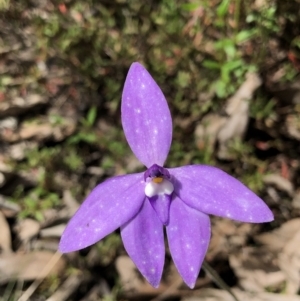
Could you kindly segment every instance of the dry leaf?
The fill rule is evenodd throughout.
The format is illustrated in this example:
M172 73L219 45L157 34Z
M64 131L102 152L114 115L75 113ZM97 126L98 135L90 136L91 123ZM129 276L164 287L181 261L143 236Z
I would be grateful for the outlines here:
M57 291L50 297L45 300L47 301L63 301L68 299L78 288L81 284L84 279L83 275L81 274L77 275L72 275L67 278L67 279Z
M36 148L38 145L36 142L32 141L23 141L23 142L12 144L14 145L9 145L9 146L2 150L1 149L2 155L3 155L8 158L11 158L17 160L23 160L28 152L29 151Z
M227 117L221 116L217 114L212 113L207 115L201 120L201 123L196 126L195 133L195 138L198 149L202 149L207 146L211 149L213 149L217 140L217 137L220 130L225 123L226 123Z
M300 240L300 219L298 218L289 221L283 224L280 228L268 233L263 234L255 238L256 240L265 245L265 248L277 256L278 266L285 275L286 279L286 285L285 289L287 293L291 294L295 294L299 291L300 287L300 250L299 246Z
M9 226L5 217L1 210L0 212L0 227L1 231L0 240L0 246L3 252L8 253L12 252L11 247L11 234Z
M287 179L277 174L268 174L263 177L263 180L265 184L269 184L273 185L280 190L285 191L289 196L293 196L294 194L294 188L292 182Z
M285 246L294 236L296 232L300 229L300 218L296 218L298 219L293 219L285 223L279 228L271 232L261 234L255 237L255 240L260 243L264 245L268 248L269 251L274 252L280 252Z
M232 291L237 297L239 301L300 301L300 296L287 295L270 293L264 292L257 293L245 292L238 289L233 289ZM182 301L235 301L231 295L227 291L209 288L205 288L200 290L196 292L194 296L188 297L183 298Z
M298 209L300 209L300 190L297 190L294 195L293 197L292 204L293 208Z
M242 138L246 130L248 124L249 116L249 102L253 96L253 94L257 88L261 85L261 80L257 73L247 73L245 81L238 90L232 97L227 100L226 105L226 113L228 114L228 118L226 122L219 132L217 137L219 144L218 157L221 159L230 159L230 155L228 152L228 144L232 139L237 138Z
M239 249L246 244L248 238L253 228L253 225L246 223L237 223L233 221L228 219L214 218L212 230L212 236L207 255L208 262L209 261L215 258L227 258L229 253L233 252L234 250Z
M20 207L19 205L9 201L5 199L6 198L0 195L0 207L2 212L5 216L6 217L11 217L15 216L19 211L20 213Z
M286 131L289 137L299 140L300 140L300 127L299 114L297 113L295 114L291 114L287 115L285 122Z
M137 271L136 267L132 261L128 256L119 256L116 260L116 268L120 277L120 281L125 291L139 291L142 285L143 286L144 286L144 282L139 275Z
M15 230L18 234L20 239L24 242L26 242L39 233L40 228L40 224L35 220L28 218L25 219L20 221L19 221L17 225L15 226Z
M242 138L246 130L249 118L249 101L252 98L255 91L261 84L261 80L257 73L247 73L245 81L234 95L227 100L225 107L225 109L227 116L223 116L215 114L209 114L203 118L202 122L196 127L195 134L195 138L198 148L203 148L203 145L208 145L212 148L218 140L219 144L218 157L221 159L232 159L230 154L228 152L228 143L235 138Z
M60 238L62 234L65 229L66 225L64 224L60 224L55 226L43 229L40 232L40 236L43 237L56 237Z
M60 141L73 134L76 128L76 120L73 118L63 117L63 123L55 125L52 124L48 117L42 117L35 120L31 123L25 122L21 125L19 129L15 131L6 131L1 133L1 137L4 141L11 142L18 142L19 140L23 140L34 139L38 141L41 141L49 139L53 139L56 141Z
M282 271L284 271L287 277L285 291L289 294L295 294L299 291L300 285L300 247L299 249L300 241L300 228L296 231L295 231L293 236L287 243L279 254L279 258L278 263Z
M268 288L273 287L277 287L282 284L286 278L284 273L280 270L276 264L276 254L270 253L267 249L263 247L259 247L253 248L248 247L243 249L243 251L229 256L230 265L233 269L239 280L239 285L247 291L256 292L264 292Z
M163 292L166 290L166 286L162 282L158 288L154 288L141 276L132 260L127 256L119 256L115 262L116 268L120 277L120 281L122 286L122 292L125 297L129 299L133 298L137 298L137 300L144 298L147 295L154 295L154 296Z
M17 97L13 98L13 99L1 102L0 103L0 116L6 116L19 114L38 105L44 104L48 101L47 97L42 97L41 95L37 94L30 94L25 97L26 98Z
M48 252L42 251L23 254L0 254L0 283L6 283L17 279L20 280L31 280L43 278L49 275L43 273L43 268L47 265L54 255L55 254ZM57 275L61 273L64 269L65 265L65 261L61 258L59 260L51 270L50 275Z

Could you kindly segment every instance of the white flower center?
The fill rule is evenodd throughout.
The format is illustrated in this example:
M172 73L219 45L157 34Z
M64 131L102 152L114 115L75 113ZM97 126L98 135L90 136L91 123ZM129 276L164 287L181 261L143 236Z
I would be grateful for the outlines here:
M145 187L145 195L150 198L157 195L161 195L165 194L167 195L171 195L174 190L174 186L173 185L169 180L165 179L164 179L160 182L157 181L155 177L154 179L148 182Z

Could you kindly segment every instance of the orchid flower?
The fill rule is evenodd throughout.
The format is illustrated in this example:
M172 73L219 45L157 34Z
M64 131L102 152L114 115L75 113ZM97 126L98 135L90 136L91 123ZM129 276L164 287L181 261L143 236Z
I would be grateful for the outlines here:
M172 120L166 100L161 90L152 77L140 63L133 63L130 68L124 86L121 109L122 123L126 138L134 154L147 168L145 172L112 177L97 186L89 195L70 221L62 235L59 247L60 251L64 253L78 250L94 244L118 228L121 227L121 235L125 249L141 273L153 287L158 287L162 275L165 256L164 231L165 225L169 248L174 262L183 280L190 288L194 287L196 281L209 244L211 232L209 214L244 222L257 223L273 221L273 214L264 202L243 184L218 168L205 165L190 165L174 168L163 167L170 148L172 137Z

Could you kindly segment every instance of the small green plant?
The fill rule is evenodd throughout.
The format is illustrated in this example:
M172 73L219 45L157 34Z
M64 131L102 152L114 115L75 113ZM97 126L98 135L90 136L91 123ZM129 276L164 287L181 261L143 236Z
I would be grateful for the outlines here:
M28 217L34 218L39 221L43 221L44 217L43 214L44 210L50 209L58 205L60 198L57 193L50 192L38 186L22 197L22 187L18 188L17 199L15 194L11 201L18 202L22 210L20 212L18 217L22 219Z
M250 109L250 116L258 120L261 120L270 117L270 116L275 114L274 109L276 104L274 99L265 99L261 97L257 97L257 99L256 99L251 102Z
M252 11L247 15L246 22L250 24L254 24L255 23L258 28L259 31L265 34L276 33L278 32L280 28L278 22L278 17L276 16L277 10L277 6L275 2L276 1L266 1L266 2L259 10L253 11Z
M107 265L112 262L117 253L118 249L121 245L121 239L119 234L115 233L113 233L113 234L109 236L97 243L97 249L101 256L101 264L106 265Z
M233 158L235 158L236 166L236 170L237 174L240 174L240 178L244 184L245 184L252 190L256 192L260 191L263 187L263 172L266 168L267 163L260 160L253 156L254 150L252 145L239 139L233 139L229 145L229 151Z
M216 94L219 98L223 98L235 92L238 86L242 81L246 72L255 70L254 65L248 64L245 62L238 48L239 45L247 40L252 38L256 34L256 30L242 30L236 34L233 38L226 38L221 39L213 44L215 53L214 52L215 60L205 59L202 64L205 68L218 73L218 77L211 86L214 90Z
M263 176L264 174L257 169L256 170L250 171L242 174L241 181L253 191L257 192L261 191L264 187Z
M96 120L97 116L97 111L96 107L91 107L88 112L85 118L80 119L80 126L78 131L68 139L68 143L73 144L77 144L81 142L84 142L88 144L94 144L97 140L97 136L94 130L93 131L93 126Z
M83 162L82 158L74 148L69 148L69 150L66 156L63 157L63 161L68 168L72 171L77 171L83 167Z
M23 164L23 167L34 168L41 166L45 166L47 167L53 164L59 157L60 152L61 154L61 147L57 146L58 147L54 147L50 148L51 147L39 149L37 147L33 149L28 151L26 154L26 163Z
M284 74L280 80L280 82L285 83L291 83L296 77L299 73L298 66L294 66L291 62L288 62L284 64L283 65Z

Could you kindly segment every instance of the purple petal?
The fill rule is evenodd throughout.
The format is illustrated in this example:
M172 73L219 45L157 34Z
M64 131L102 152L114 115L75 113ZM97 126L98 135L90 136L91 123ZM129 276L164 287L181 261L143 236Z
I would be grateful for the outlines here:
M165 225L168 223L169 219L169 211L172 195L162 194L164 195L157 195L153 197L149 198L151 205L157 214L157 215L162 223Z
M79 250L95 243L131 219L140 209L145 198L144 189L143 173L139 173L111 178L100 184L92 191L72 218L65 229L60 241L59 250L64 253Z
M175 193L188 205L207 214L211 214L244 222L251 222L256 223L272 221L274 218L272 212L262 200L243 184L218 168L204 165L191 165L178 168L169 169L170 174L175 178Z
M140 63L133 63L130 68L124 85L121 110L122 112L122 122L125 135L128 142L132 150L136 156L145 166L149 167L154 164L163 165L168 154L172 138L172 122L170 112L165 98L161 90L149 73Z
M174 262L181 276L186 284L191 288L193 288L199 273L201 265L203 261L208 248L211 233L209 216L187 206L181 199L176 196L172 202L170 208L170 220L169 224L166 228L170 251Z
M125 249L141 273L153 287L158 287L161 279L163 269L165 254L163 231L163 226L152 207L147 199L146 199L140 212L129 222L121 228L121 234Z

